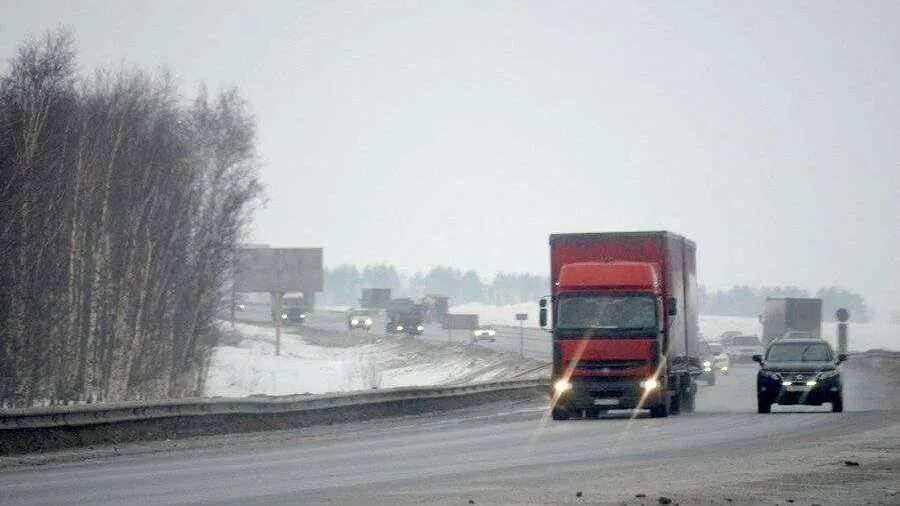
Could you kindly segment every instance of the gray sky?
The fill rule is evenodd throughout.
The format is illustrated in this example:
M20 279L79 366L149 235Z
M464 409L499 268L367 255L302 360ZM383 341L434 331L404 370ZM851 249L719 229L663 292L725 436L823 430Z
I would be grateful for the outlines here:
M257 215L252 240L278 246L324 246L326 264L390 262L409 272L439 264L475 269L488 276L499 271L547 273L549 232L670 229L698 241L700 280L713 287L734 284L794 284L813 289L838 283L864 292L881 314L900 305L894 289L900 282L900 2L659 2L656 6L631 2L234 2L0 1L0 56L7 58L24 37L62 24L74 30L83 70L125 62L146 67L167 66L180 76L187 96L204 80L212 87L237 86L256 112L268 205Z

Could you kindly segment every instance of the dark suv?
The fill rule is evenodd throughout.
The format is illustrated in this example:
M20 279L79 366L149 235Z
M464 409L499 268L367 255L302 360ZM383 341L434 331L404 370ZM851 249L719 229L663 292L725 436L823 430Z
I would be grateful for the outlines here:
M843 412L842 385L839 365L846 359L846 355L840 354L835 357L831 347L826 341L819 339L784 339L775 342L769 346L764 357L760 355L754 355L753 360L760 363L761 368L757 376L758 413L770 413L772 404L791 405L801 404L808 405L820 405L826 402L830 403L832 412Z

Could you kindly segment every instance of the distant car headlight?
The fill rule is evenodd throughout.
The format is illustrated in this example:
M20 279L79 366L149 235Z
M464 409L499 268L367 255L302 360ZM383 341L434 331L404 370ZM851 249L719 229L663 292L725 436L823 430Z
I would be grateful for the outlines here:
M477 331L473 331L473 335L476 337L480 337L482 335L481 331L475 330Z
M496 331L492 330L491 330L489 331L488 332L488 336L492 337L496 335Z
M721 369L724 373L724 371L728 371L729 367L725 365L723 365L722 367L721 365Z
M280 318L285 320L289 317L288 316L286 313L282 313Z
M819 374L818 377L819 380L823 380L831 378L839 375L840 373L841 372L837 369L833 369L835 370L824 371Z
M416 327L417 331L422 331L424 330L424 326L423 325L419 325Z
M554 383L554 389L557 394L563 393L569 390L571 390L572 386L570 382L563 379L561 379Z
M304 319L308 316L307 315L306 313L302 313L298 316L302 319Z
M645 380L640 383L641 387L649 391L658 388L660 385L659 381L655 378L650 378Z
M401 331L405 328L402 325L398 325L396 328L396 330Z
M711 367L712 364L711 361L707 360L705 361L703 361L702 364L704 368L708 368Z
M359 320L357 319L352 319L351 321L351 325L357 325L359 324Z
M372 324L372 320L370 319L366 319L364 322L365 326L366 324L367 326Z

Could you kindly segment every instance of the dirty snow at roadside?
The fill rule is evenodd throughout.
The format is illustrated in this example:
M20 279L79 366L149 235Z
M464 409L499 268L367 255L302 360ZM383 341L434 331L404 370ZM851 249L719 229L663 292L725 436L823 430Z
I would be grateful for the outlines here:
M524 325L528 327L537 327L539 306L535 301L519 304L500 306L494 306L478 303L462 304L451 308L452 313L467 313L479 315L480 323L487 324L515 326L520 325L515 319L515 313L528 313L528 319ZM884 323L856 323L851 321L849 335L850 351L864 351L872 349L900 350L900 325ZM725 331L736 330L749 335L761 335L761 325L756 317L743 317L700 315L700 331L707 340L715 340ZM833 344L836 344L836 323L826 321L823 325L824 338Z
M238 323L231 340L236 346L220 346L213 349L205 389L206 396L239 397L258 394L270 395L313 394L353 391L406 386L423 386L503 380L541 364L511 354L499 353L481 348L471 348L463 344L438 346L411 339L378 339L375 343L346 347L327 347L308 344L298 335L282 333L281 356L274 356L274 329Z

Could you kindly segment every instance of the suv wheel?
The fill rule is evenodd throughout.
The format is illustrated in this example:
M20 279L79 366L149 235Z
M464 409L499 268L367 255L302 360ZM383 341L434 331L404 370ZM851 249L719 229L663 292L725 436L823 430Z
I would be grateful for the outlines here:
M763 414L767 414L771 412L771 403L768 402L759 397L758 398L758 413Z
M831 405L831 411L835 413L843 412L843 405L842 394L832 400Z

